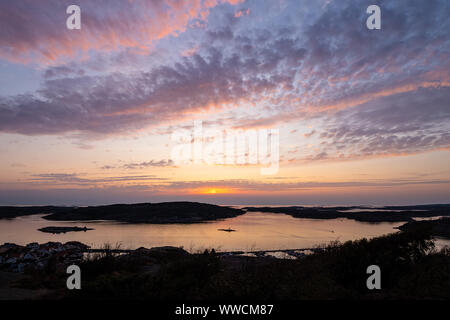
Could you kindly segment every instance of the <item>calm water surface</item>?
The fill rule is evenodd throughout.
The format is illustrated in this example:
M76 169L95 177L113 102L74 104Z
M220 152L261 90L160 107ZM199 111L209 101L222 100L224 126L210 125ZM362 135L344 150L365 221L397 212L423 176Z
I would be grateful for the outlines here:
M171 246L183 246L186 250L195 251L207 248L214 248L219 251L240 250L308 248L336 240L342 241L359 239L364 237L368 238L398 231L394 228L403 223L387 223L369 224L346 219L319 220L294 218L289 215L257 212L250 212L240 216L219 221L194 224L175 224L165 225L143 224L126 224L107 221L65 222L47 221L40 215L21 217L10 220L0 220L0 243L9 242L20 244L26 244L32 242L44 243L50 241L66 242L75 240L88 244L95 248L101 247L107 243L113 245L120 244L121 248L132 249L140 247ZM56 235L44 233L36 230L47 226L85 226L96 230L84 232L73 232ZM229 233L216 230L230 227L238 231Z

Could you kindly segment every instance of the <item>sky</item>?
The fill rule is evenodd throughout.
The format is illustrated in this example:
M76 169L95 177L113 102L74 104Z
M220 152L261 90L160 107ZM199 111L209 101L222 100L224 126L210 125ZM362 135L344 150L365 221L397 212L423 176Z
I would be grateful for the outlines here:
M0 6L0 205L82 205L189 200L220 204L273 205L371 205L450 203L450 3L446 0L358 0L352 1L312 0L69 0L1 0ZM222 161L231 151L218 144L221 140L208 132L240 137L257 134L257 162L251 161L252 139L234 152L244 155L244 161ZM66 28L67 6L77 4L81 10L81 30ZM369 30L366 25L368 5L377 4L381 10L381 29ZM192 157L181 161L173 155L182 144L191 148ZM217 147L213 161L206 161L208 145ZM261 174L275 159L278 164L271 174ZM195 145L204 146L199 154ZM196 135L200 123L202 136Z

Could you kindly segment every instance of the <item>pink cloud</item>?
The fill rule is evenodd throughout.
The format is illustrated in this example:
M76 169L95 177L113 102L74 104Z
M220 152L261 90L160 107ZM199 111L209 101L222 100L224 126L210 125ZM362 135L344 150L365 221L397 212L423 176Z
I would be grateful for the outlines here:
M248 10L241 10L236 12L234 16L236 18L243 17L241 16L249 15L250 13L250 9L246 9Z
M107 0L95 1L81 0L77 3L81 9L82 30L67 30L66 25L66 8L70 3L57 0L38 1L25 0L18 2L0 2L0 57L14 62L25 63L37 62L51 64L66 58L86 58L91 50L105 52L117 50L121 48L133 48L150 51L155 41L170 36L175 36L186 31L192 20L206 21L211 9L221 4L227 3L234 5L242 1L230 0L198 0L180 1L168 0L146 1L131 1Z

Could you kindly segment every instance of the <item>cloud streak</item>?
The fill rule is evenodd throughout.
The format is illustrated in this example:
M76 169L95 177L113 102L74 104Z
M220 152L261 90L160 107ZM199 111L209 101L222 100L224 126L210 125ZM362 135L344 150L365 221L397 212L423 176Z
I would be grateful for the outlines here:
M98 178L86 178L82 177L82 175L74 173L70 174L66 173L46 173L44 174L33 174L28 180L29 183L35 184L46 185L59 186L64 185L81 186L85 187L90 186L102 185L106 185L118 183L139 182L153 182L157 181L160 182L167 179L152 175L136 175L118 176L114 176Z
M450 109L448 103L450 99L450 86L440 88L421 88L414 92L402 93L376 99L360 106L325 115L321 118L320 132L316 133L320 137L317 141L316 152L296 160L301 161L324 160L343 160L373 157L399 155L407 155L442 149L450 150Z
M82 17L82 28L78 31L71 31L66 28L66 8L73 2L64 0L48 0L42 1L23 0L19 1L0 1L0 57L16 62L26 63L39 62L52 64L65 59L82 58L88 57L90 51L107 52L130 48L141 54L148 53L155 41L170 36L176 36L184 32L193 20L205 21L211 9L223 3L237 4L241 1L229 0L192 0L186 1L164 0L154 0L150 1L140 0L131 1L111 0L100 0L96 1L82 0L77 1L77 5L81 7Z

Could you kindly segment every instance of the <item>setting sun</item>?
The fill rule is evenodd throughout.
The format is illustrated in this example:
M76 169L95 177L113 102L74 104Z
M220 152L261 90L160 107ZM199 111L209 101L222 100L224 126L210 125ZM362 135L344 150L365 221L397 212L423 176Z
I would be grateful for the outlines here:
M202 194L222 194L231 193L233 192L229 189L225 188L220 188L213 187L215 188L204 188L200 189L195 193Z

